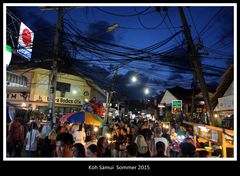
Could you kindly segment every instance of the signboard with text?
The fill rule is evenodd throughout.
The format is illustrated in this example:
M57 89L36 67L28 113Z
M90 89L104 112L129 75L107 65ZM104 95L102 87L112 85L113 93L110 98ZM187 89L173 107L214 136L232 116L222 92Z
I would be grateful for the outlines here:
M21 55L29 60L31 60L32 50L34 34L25 24L21 22L19 35L18 42L17 53Z
M64 104L80 105L82 104L82 101L79 99L60 97L56 97L55 99L55 103ZM34 95L34 101L41 102L47 102L49 101L49 97L45 96Z
M182 100L172 100L172 113L176 113L182 111Z

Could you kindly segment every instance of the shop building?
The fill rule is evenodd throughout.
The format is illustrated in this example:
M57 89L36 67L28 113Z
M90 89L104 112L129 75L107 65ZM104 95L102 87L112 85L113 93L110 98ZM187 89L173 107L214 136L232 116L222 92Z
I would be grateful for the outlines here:
M220 126L225 127L223 128L233 129L234 113L234 86L233 71L233 67L231 64L222 76L221 75L222 80L218 86L216 91L212 100L212 102L214 109L215 118L219 119L221 123Z
M177 86L176 87L167 89L166 90L161 97L160 103L158 104L158 108L166 108L170 111L172 111L172 105L173 101L180 100L182 101L182 105L181 110L184 112L191 112L192 97L193 93L191 89L185 89L181 87ZM199 90L197 90L195 95L194 102L194 108L196 112L203 112L204 106L204 101L202 92ZM209 92L210 99L213 95L213 93ZM161 110L160 111L161 113Z
M215 116L220 118L222 123L221 126L225 127L226 128L233 129L233 125L234 117L233 118L234 112L234 103L233 86L233 81L232 83L224 94L223 97L218 98L218 103L214 110Z
M37 68L32 69L21 69L12 71L7 77L7 102L20 107L34 110L38 110L42 112L47 112L48 105L49 83L49 79L50 71L45 69ZM57 81L55 103L55 113L62 113L64 114L73 111L79 111L84 103L92 98L91 96L97 97L97 100L105 101L105 96L104 91L89 80L87 80L79 76L74 75L65 73L58 73L57 77Z

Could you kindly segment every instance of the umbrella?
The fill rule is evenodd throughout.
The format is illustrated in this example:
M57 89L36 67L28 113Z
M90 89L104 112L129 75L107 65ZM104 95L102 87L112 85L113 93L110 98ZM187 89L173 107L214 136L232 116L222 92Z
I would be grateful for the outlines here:
M87 112L80 111L82 112L79 112L69 113L64 116L61 118L60 119L61 122L66 122L64 121L71 122L77 122L84 123L90 125L100 126L101 125L101 121L96 117L97 116L91 113Z
M69 113L60 118L60 121L63 122L64 122L70 117L77 112L72 112L70 113Z
M100 127L101 126L107 125L106 124L106 123L102 117L98 115L96 115L97 118L101 123Z

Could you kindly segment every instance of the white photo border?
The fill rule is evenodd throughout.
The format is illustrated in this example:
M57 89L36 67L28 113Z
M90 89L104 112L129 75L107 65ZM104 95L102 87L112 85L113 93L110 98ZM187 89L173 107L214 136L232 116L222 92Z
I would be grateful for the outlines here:
M3 3L3 55L5 55L6 49L6 8L12 6L24 7L29 6L34 6L38 7L43 6L98 6L123 6L127 7L128 6L204 6L209 7L226 6L233 7L234 15L234 39L233 37L234 43L234 64L233 62L234 68L234 158L23 158L11 158L7 157L6 146L6 87L6 66L4 58L3 61L3 161L237 161L237 3L146 3L88 3Z

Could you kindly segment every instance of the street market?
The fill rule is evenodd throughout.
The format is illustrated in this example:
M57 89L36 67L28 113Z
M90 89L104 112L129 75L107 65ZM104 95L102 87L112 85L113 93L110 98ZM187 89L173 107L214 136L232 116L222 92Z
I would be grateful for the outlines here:
M89 6L75 5L44 6L40 4L25 6L18 5L4 4L4 66L4 108L4 159L10 160L16 158L72 158L76 159L87 158L123 158L186 159L236 159L237 149L236 109L237 105L236 90L236 57L234 51L236 44L234 40L236 27L234 16L236 12L236 5L228 6L221 5L211 6L163 6L154 4L130 6ZM119 166L119 170L134 169L135 166ZM102 166L102 170L112 168Z

